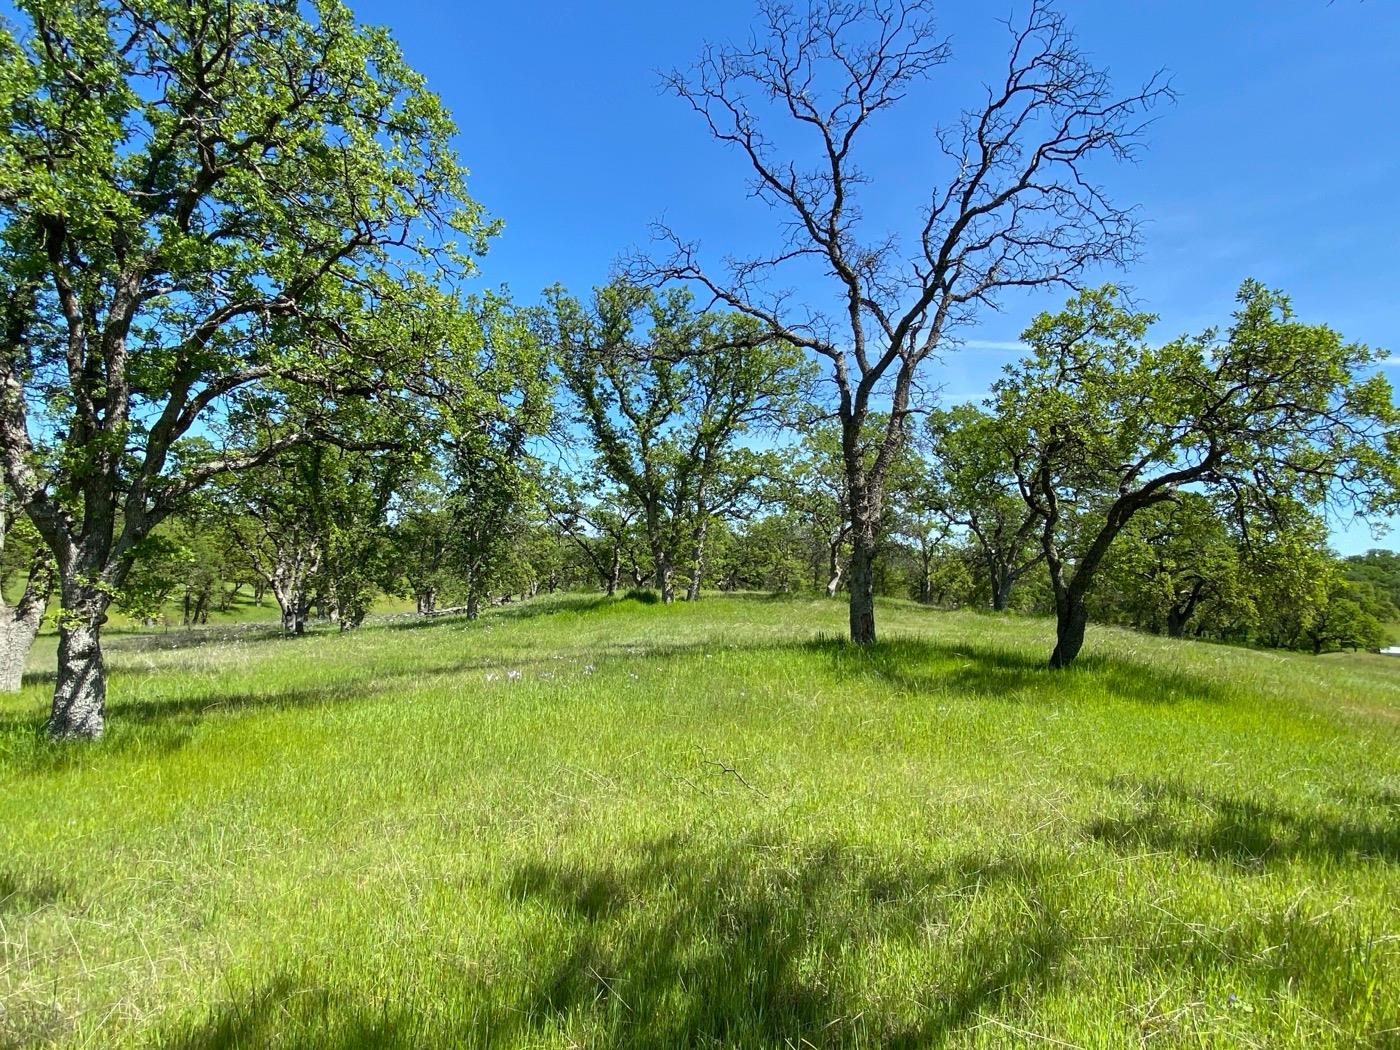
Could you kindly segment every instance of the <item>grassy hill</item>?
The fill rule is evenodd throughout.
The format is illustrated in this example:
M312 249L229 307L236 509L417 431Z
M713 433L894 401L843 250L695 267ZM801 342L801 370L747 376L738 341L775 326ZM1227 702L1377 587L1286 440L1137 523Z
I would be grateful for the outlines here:
M1049 624L885 604L880 645L865 654L838 643L845 610L838 602L748 597L669 607L571 597L493 612L478 622L389 620L355 633L285 640L256 627L112 637L111 736L97 747L51 748L39 736L54 642L42 641L25 694L0 706L0 1046L320 1047L827 1046L959 1047L1400 1046L1400 660L1262 653L1092 628L1083 667L1048 673Z

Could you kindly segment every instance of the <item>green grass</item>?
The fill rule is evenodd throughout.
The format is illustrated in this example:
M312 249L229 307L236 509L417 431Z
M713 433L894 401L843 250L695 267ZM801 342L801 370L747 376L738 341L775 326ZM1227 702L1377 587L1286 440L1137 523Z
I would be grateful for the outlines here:
M1092 629L1084 665L1064 674L1041 670L1051 640L1046 623L884 605L881 644L866 654L836 642L845 613L839 602L729 598L671 607L571 598L493 612L477 623L405 621L288 641L247 628L199 637L128 635L111 639L111 733L98 747L51 747L39 737L52 640L21 698L0 702L0 1046L194 1047L1032 1047L1400 1046L1400 661L1282 655Z

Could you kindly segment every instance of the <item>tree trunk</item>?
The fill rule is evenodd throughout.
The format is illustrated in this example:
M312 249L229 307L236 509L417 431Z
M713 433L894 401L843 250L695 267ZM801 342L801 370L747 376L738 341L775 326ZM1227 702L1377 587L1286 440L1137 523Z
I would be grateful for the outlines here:
M59 621L59 636L57 680L47 727L52 739L98 739L104 732L106 687L104 662L100 641L101 626L106 620L107 597L96 589L71 584L65 580L62 615Z
M1058 669L1066 668L1074 661L1083 646L1088 617L1088 610L1084 599L1070 595L1057 600L1057 643L1050 658L1049 667Z
M616 595L621 573L621 553L620 546L614 545L612 549L612 555L609 572L605 585L607 596L612 597Z
M280 608L282 629L285 634L303 635L305 631L305 623L309 607L309 601L304 591L289 588L275 583L273 587L274 596Z
M992 575L992 610L1000 612L1009 609L1009 602L1014 580L1011 572L1004 568L995 568Z
M25 662L34 641L43 612L43 605L36 605L31 615L21 616L8 610L1 613L0 626L0 693L11 693L19 691L22 684Z
M654 553L656 582L661 593L662 603L667 604L673 603L675 598L673 571L669 553L664 550L659 550Z
M436 588L430 586L419 590L416 597L417 611L423 615L433 615L436 610Z
M1187 618L1178 607L1173 607L1168 610L1166 620L1166 634L1172 638L1184 638Z
M14 693L21 688L25 661L34 641L42 614L42 606L33 618L14 616L8 609L0 614L0 658L0 693Z
M921 549L920 554L921 576L919 586L919 595L918 599L921 604L932 604L932 593L931 572L932 550L926 547Z
M22 684L24 666L42 620L52 585L52 564L43 552L35 555L23 595L13 607L8 607L0 597L0 694L20 691Z
M704 556L707 527L703 524L696 534L692 568L686 596L687 601L694 601L699 599L703 576Z
M858 534L853 537L849 574L849 610L850 640L854 643L864 645L873 644L876 640L874 609L874 568L875 552L873 538L863 537Z
M828 545L828 577L826 585L826 593L829 598L833 598L841 586L842 572L840 561L840 541Z

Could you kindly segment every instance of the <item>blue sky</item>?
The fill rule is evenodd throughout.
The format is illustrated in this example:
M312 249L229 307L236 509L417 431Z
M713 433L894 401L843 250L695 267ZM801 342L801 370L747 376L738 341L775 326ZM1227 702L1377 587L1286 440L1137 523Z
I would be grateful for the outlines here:
M1400 5L1386 0L1067 0L1062 6L1084 47L1127 89L1165 67L1180 97L1161 112L1139 163L1098 172L1120 202L1137 204L1148 223L1141 261L1125 274L1103 274L1132 287L1145 307L1160 315L1162 337L1224 321L1239 282L1248 275L1288 291L1304 319L1327 321L1349 338L1400 352L1400 210L1394 201L1400 166ZM682 103L658 90L658 70L690 64L702 43L746 38L754 15L751 0L713 0L709 4L571 3L543 0L484 6L413 0L353 0L360 18L390 26L413 63L447 102L461 127L460 152L472 172L472 193L506 224L483 265L482 279L527 299L556 280L579 292L605 279L617 255L647 242L647 225L661 217L717 255L765 244L771 216L746 196L742 158L714 144ZM907 229L935 172L931 127L976 99L977 84L999 67L1012 4L947 3L944 19L955 55L932 92L912 99L879 133L864 166L873 179L865 205L873 224ZM967 333L969 344L933 368L949 399L977 398L1013 353L1017 335L1034 312L1062 302L1063 291L1013 298ZM1339 523L1334 541L1345 554L1373 545L1366 527Z

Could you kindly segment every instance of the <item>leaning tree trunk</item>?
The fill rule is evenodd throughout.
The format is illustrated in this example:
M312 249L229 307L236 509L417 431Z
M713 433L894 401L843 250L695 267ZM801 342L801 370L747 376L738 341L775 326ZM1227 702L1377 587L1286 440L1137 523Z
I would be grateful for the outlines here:
M59 621L59 635L57 681L47 727L50 737L56 739L98 739L104 732L106 684L100 632L105 621L109 596L95 588L64 579L62 586L63 608Z
M52 584L52 562L41 552L35 558L30 570L24 593L14 607L8 607L0 596L0 693L17 692L22 686L24 666L46 609Z
M27 611L22 605L0 611L0 693L14 693L21 688L25 663L36 636L43 612L43 604L33 602Z
M1083 597L1071 593L1057 598L1057 642L1049 661L1049 667L1057 669L1067 668L1082 650L1088 618L1088 609Z
M874 575L875 545L872 537L855 534L853 540L849 566L849 613L850 639L853 643L865 645L872 644L876 641L874 609Z

